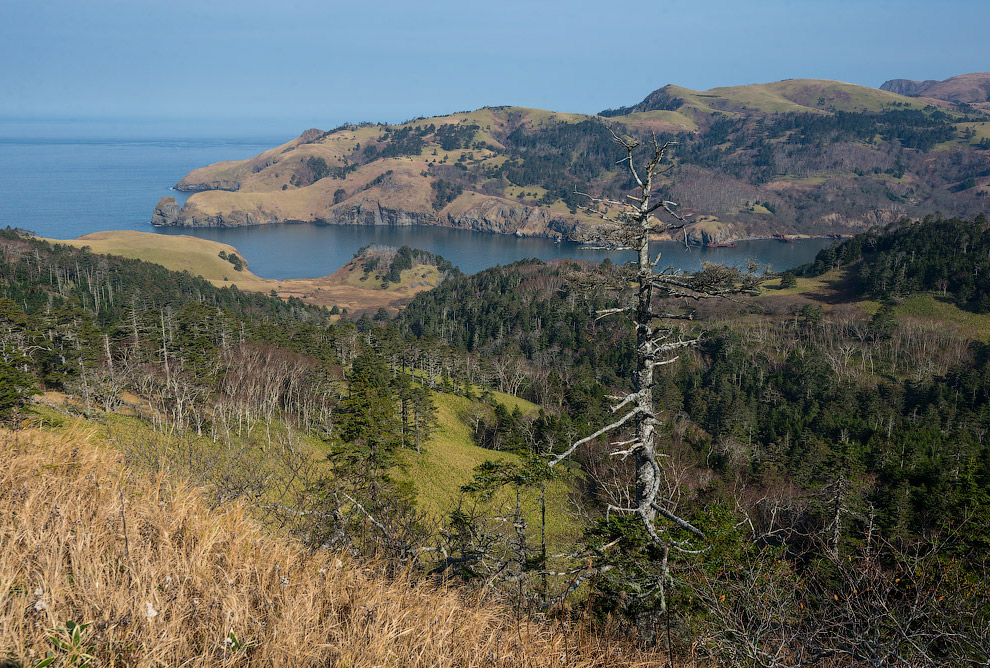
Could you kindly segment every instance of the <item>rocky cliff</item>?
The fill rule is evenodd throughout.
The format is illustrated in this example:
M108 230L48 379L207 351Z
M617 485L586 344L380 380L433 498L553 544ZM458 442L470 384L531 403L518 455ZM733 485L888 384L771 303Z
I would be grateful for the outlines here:
M152 225L159 226L174 226L179 224L180 207L174 197L167 196L160 199L153 211L151 221Z
M347 125L328 132L311 129L291 141L246 160L216 163L190 172L176 187L194 193L179 210L173 198L162 199L152 215L157 225L228 227L288 222L400 226L432 225L505 234L593 240L599 220L584 213L585 193L605 194L620 201L630 190L630 179L608 127L649 143L654 133L676 142L668 154L672 168L656 184L692 220L683 233L693 243L724 243L740 238L851 233L890 215L919 217L936 211L965 217L985 210L990 191L990 116L983 122L978 102L966 108L909 95L932 93L932 82L891 81L881 90L833 81L789 80L697 92L672 85L657 89L638 104L603 112L608 118L513 107L488 108L394 125ZM989 75L966 75L934 84L944 94L972 100Z
M183 227L238 227L277 223L308 222L333 225L406 226L425 225L529 237L569 238L581 225L575 216L555 215L547 209L494 198L485 198L466 207L450 207L439 212L410 210L375 200L364 200L352 205L347 203L328 208L323 214L304 217L287 217L280 211L261 208L246 210L234 208L221 212L209 213L202 210L194 203L185 207L180 211L173 197L171 203L163 201L156 207L153 217L153 224Z
M945 80L931 80L919 81L904 79L895 79L887 81L881 85L881 90L887 91L911 97L927 97L960 103L977 104L990 102L990 72L959 75Z

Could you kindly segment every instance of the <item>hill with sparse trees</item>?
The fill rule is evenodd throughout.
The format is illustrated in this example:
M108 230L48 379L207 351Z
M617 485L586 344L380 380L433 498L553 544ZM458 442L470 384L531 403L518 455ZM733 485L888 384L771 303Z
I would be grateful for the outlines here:
M990 116L973 104L915 97L835 81L787 80L781 82L695 91L672 85L661 87L636 104L587 115L513 107L493 107L396 124L348 124L326 132L315 129L251 159L219 163L194 170L177 184L178 189L195 193L181 209L165 197L153 216L156 224L186 226L239 226L295 221L371 225L435 225L489 232L580 240L594 237L597 219L584 211L585 193L622 199L631 187L608 129L646 140L653 134L678 143L670 153L675 167L661 179L662 192L692 220L684 232L691 243L711 243L749 237L844 234L940 211L971 217L986 209L990 190Z

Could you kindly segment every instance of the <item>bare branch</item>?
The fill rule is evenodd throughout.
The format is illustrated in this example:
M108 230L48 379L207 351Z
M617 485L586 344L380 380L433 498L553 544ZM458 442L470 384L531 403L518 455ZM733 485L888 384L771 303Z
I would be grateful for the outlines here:
M626 307L614 308L603 309L596 312L596 316L595 320L596 322L608 316L632 310L633 308L631 305Z
M637 392L635 393L631 393L621 399L619 404L611 408L611 412L614 413L616 412L626 405L633 401L637 400L640 396L642 392Z
M651 505L656 512L665 518L676 524L682 528L692 533L700 538L705 539L705 536L703 532L692 524L668 511L654 501Z
M552 459L548 464L550 468L571 455L577 447L594 439L622 425L630 419L642 412L642 408L636 407L619 420L601 429L589 436L575 442L568 450Z
M382 533L385 537L389 537L390 533L386 527L382 524L356 500L345 492L340 491L340 494L344 497L363 513Z

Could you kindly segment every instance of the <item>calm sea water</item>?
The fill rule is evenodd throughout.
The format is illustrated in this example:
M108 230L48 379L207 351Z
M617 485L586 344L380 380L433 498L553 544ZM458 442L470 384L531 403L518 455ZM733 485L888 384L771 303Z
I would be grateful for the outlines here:
M149 222L153 207L162 196L171 195L183 202L187 196L169 189L192 169L221 160L248 158L286 140L273 138L244 140L107 140L91 139L69 140L24 140L0 139L0 226L22 227L47 237L66 239L101 230L127 230L154 231Z
M631 253L588 250L576 244L428 227L399 228L297 224L228 229L157 229L148 222L155 203L166 194L184 202L185 195L169 189L192 169L214 162L246 158L284 142L286 138L224 140L178 139L134 140L0 140L0 225L26 228L46 237L66 239L101 230L134 230L172 234L188 234L232 244L245 256L253 273L268 278L303 278L330 274L351 258L360 247L373 243L396 246L407 245L440 254L468 273L526 258L570 258L623 261L633 258ZM737 264L752 259L780 270L808 262L828 240L809 240L791 243L763 240L739 243L735 248L691 248L672 242L657 245L664 254L664 264L693 270L703 261Z

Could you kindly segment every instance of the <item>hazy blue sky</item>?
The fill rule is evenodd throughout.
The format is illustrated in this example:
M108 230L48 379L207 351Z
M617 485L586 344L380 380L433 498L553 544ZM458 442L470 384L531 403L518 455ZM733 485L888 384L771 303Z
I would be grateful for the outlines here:
M817 0L628 0L612 11L605 2L518 0L411 2L370 2L223 0L0 0L0 136L12 128L34 135L74 131L80 120L113 134L293 134L309 126L327 128L345 121L392 121L489 105L511 104L585 113L636 102L667 82L698 89L803 77L836 79L878 87L887 78L939 79L966 72L990 70L990 3L986 0Z

